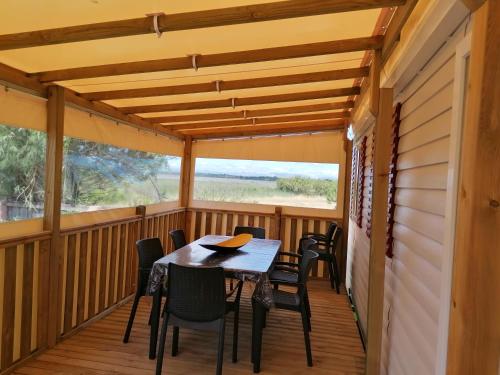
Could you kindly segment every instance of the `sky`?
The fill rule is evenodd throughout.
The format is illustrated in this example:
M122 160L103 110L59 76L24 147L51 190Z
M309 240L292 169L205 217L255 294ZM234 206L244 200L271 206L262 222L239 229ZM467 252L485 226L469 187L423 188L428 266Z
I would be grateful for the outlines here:
M261 161L249 160L217 159L196 158L196 173L216 173L233 175L248 176L283 177L303 176L305 177L325 179L338 179L338 164L314 163L290 162Z

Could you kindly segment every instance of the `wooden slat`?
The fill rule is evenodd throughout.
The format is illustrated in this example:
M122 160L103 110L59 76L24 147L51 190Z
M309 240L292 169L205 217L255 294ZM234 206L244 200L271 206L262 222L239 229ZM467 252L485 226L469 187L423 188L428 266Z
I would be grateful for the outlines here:
M77 319L76 324L79 325L84 321L85 303L86 274L87 264L88 240L88 232L83 232L80 236L80 243L79 260L78 258L79 266L78 288L77 297Z
M187 30L228 25L275 20L368 9L388 7L403 4L405 0L359 0L355 1L335 0L295 0L233 7L227 8L163 15L158 16L158 27L161 32ZM152 17L142 17L140 18L50 29L3 35L0 36L0 50L6 50L101 39L155 33Z
M241 126L228 129L224 128L218 128L207 130L194 130L184 131L188 134L197 139L208 138L233 137L257 135L270 134L291 133L310 132L336 130L344 130L344 120L323 120L307 124L298 123L279 125L267 125L245 126Z
M24 245L23 270L22 281L23 279L22 294L21 330L21 337L20 356L23 358L30 354L31 350L32 311L33 299L33 279L34 243L31 242Z
M86 99L91 101L149 97L159 96L178 95L209 92L226 91L286 85L300 84L316 82L330 81L363 77L367 76L369 71L368 67L360 67L358 68L352 68L286 75L225 81L221 81L167 86L105 91L90 92L82 93L81 96Z
M50 286L49 282L50 262L49 255L50 257L50 240L40 241L39 250L39 261L38 284L37 322L38 322L37 331L37 348L43 348L47 346L48 342L48 323L44 324L43 322L48 322L49 312L49 290Z
M98 310L99 312L104 310L106 306L105 303L106 288L107 270L108 247L108 240L109 232L108 228L103 228L101 236L101 247L100 266L100 270L99 295L99 303Z
M334 112L332 113L308 114L289 116L280 116L261 118L251 118L235 120L224 121L198 122L185 124L163 125L164 128L174 131L195 130L215 128L229 128L237 126L253 125L279 124L309 121L322 120L343 119L348 118L348 114L341 112Z
M235 98L234 103L232 99L222 99L207 101L201 101L181 103L163 104L120 107L117 108L120 112L128 114L139 113L145 113L186 110L231 107L235 104L235 108L247 105L252 105L284 102L340 97L354 95L358 95L360 91L360 87L347 87L334 89L294 93L239 98Z
M76 235L75 234L68 236L68 247L67 251L66 274L65 300L64 311L64 333L68 333L72 328L73 303L74 293L74 286L75 266L76 258L75 260L76 246Z
M92 318L95 314L96 288L97 276L98 258L99 236L99 230L97 229L92 231L92 239L90 263L90 274L89 291L88 314L88 319Z
M2 342L1 363L1 368L4 369L10 366L13 360L14 325L15 313L15 301L16 279L15 275L17 256L17 247L15 246L5 248L5 257L4 266L6 271L3 276L4 280L3 286L4 286L3 294L4 298L2 302L3 304L3 311L2 334L1 338Z
M111 229L111 246L109 255L110 261L109 273L108 296L108 306L113 305L116 299L115 290L115 278L117 270L116 269L116 264L118 249L118 226L113 226Z
M240 119L244 118L246 114L247 119L248 118L291 114L328 111L339 109L348 109L353 107L354 102L350 101L340 102L317 104L298 106L273 108L267 109L225 112L221 112L201 114L170 116L147 117L153 123L162 123L169 124L186 122L219 120Z

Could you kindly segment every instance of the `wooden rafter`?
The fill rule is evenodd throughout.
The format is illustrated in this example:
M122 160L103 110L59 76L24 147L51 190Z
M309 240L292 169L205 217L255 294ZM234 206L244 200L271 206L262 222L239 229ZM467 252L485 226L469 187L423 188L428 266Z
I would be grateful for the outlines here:
M66 102L67 102L82 108L99 113L125 123L130 124L138 128L153 132L170 136L178 137L178 135L166 129L154 125L146 119L144 119L136 115L124 113L112 106L102 102L95 101L93 102L79 96L75 92L66 89L65 98Z
M245 79L226 81L214 81L210 82L168 86L118 90L83 93L81 96L89 100L105 100L146 97L174 95L209 92L226 91L244 89L308 83L348 79L368 76L369 70L368 66L367 67L353 68L306 73L266 77Z
M382 47L383 36L366 37L296 45L250 50L203 55L197 55L196 60L197 67L201 68L279 60L360 51ZM193 68L192 57L181 56L173 58L121 63L75 68L47 71L32 74L42 82L50 82L121 75L165 71L173 71Z
M183 124L165 125L163 127L169 130L176 131L205 129L216 128L225 128L238 126L251 125L277 124L279 123L296 122L322 120L341 119L348 118L348 115L342 112L335 112L333 113L328 113L308 114L289 116L280 116L260 118L251 118L236 120L203 122Z
M167 124L198 121L224 120L250 118L256 117L271 116L302 113L329 111L339 109L348 109L353 107L354 103L353 101L348 101L344 102L339 102L308 105L287 107L282 107L257 110L246 110L227 112L220 112L201 114L170 116L149 117L146 119L153 123L163 123Z
M261 125L251 126L242 126L229 129L212 129L209 131L205 130L187 131L182 132L183 134L192 136L193 139L210 138L233 137L241 137L258 135L277 134L291 133L312 132L321 131L340 130L344 130L344 120L329 120L320 122L305 124L300 123L296 124Z
M338 0L295 0L226 8L157 16L158 31L163 32L195 29L255 22L268 21L325 14L395 6L404 4L405 0L358 0L354 1ZM153 22L153 16L139 18L42 30L3 35L0 36L0 50L6 50L58 44L110 38L147 34L156 32Z
M208 101L165 104L147 105L137 106L121 107L117 108L124 113L147 113L169 111L174 111L198 109L218 108L225 107L237 107L247 105L253 105L305 100L327 98L339 97L359 94L359 87L350 87L346 88L342 88L327 90L282 94L263 96L228 99L223 99Z
M418 2L418 0L409 0L403 5L398 7L395 12L388 26L386 33L385 33L381 56L382 62L386 61L392 52L400 38L401 31L407 20Z

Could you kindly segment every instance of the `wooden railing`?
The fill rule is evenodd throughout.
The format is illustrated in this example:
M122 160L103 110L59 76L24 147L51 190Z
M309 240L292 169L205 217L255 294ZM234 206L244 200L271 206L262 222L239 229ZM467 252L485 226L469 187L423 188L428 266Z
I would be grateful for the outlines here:
M56 318L58 340L72 333L91 319L106 313L132 295L136 289L137 259L135 243L139 238L160 237L166 252L173 251L173 245L169 237L169 231L175 229L185 229L190 240L209 234L232 234L236 225L262 226L266 229L267 237L282 240L284 250L296 251L300 237L307 232L325 232L328 225L333 219L282 214L281 208L277 207L274 213L266 213L209 209L183 208L147 215L143 207L138 207L136 215L111 221L63 229L60 234L60 243L58 275L59 283L56 311L58 316L48 316L49 306L49 278L50 250L52 238L51 233L47 231L32 235L0 241L0 371L5 370L35 352L45 348L48 344L48 321ZM312 273L312 277L328 277L326 265L321 263L315 266Z
M59 283L57 303L57 316L48 316L49 306L49 273L51 233L47 232L0 241L0 371L5 370L35 352L47 346L48 322L52 319L57 319L57 335L59 339L71 333L91 319L121 303L135 291L137 274L137 257L135 242L141 238L156 236L162 240L164 247L169 253L173 248L168 235L169 229L184 228L185 209L177 209L169 211L148 215L141 214L106 222L63 229L60 236L60 258L58 271Z
M309 216L282 214L282 207L276 207L274 213L262 213L246 211L235 211L200 208L189 208L187 211L187 219L188 237L190 241L201 237L208 234L232 235L235 226L239 225L250 226L259 226L265 228L266 232L266 237L272 239L281 239L284 251L297 252L299 241L303 234L308 232L325 233L329 224L334 220L341 226L341 220ZM314 267L312 274L313 277L328 277L327 263L319 262ZM342 260L343 255L339 250L339 265Z

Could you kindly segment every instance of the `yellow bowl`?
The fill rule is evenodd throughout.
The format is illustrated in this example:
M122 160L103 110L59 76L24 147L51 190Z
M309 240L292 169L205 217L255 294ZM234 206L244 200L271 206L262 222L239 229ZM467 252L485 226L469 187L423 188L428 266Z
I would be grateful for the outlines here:
M251 234L241 234L216 244L217 246L221 247L225 247L238 248L243 246L247 244L253 237Z

